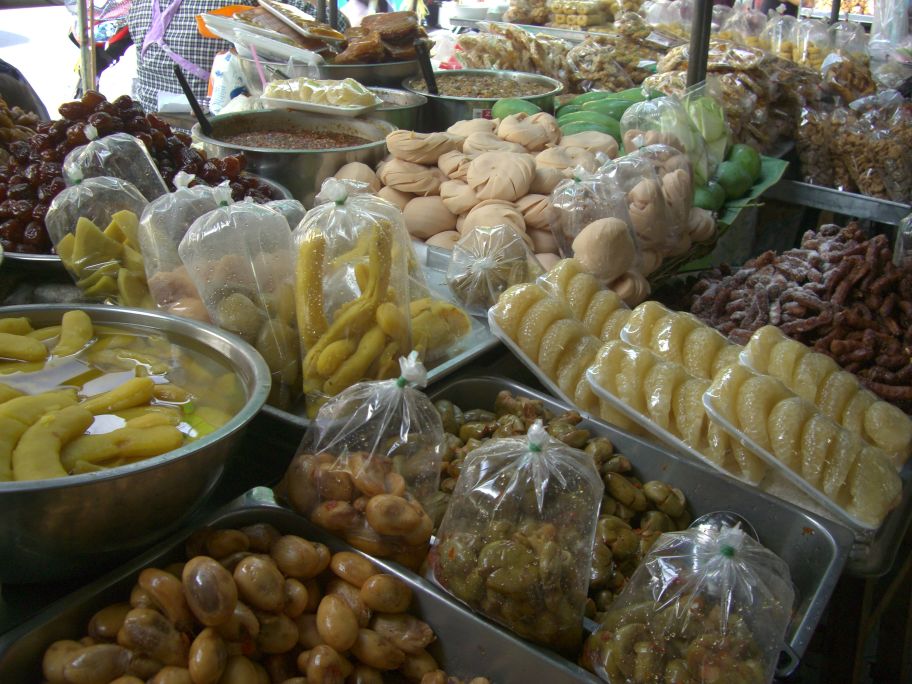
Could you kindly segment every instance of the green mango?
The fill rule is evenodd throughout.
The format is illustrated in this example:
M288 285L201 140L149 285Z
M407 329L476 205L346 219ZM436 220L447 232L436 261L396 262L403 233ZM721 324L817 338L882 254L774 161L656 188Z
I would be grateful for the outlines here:
M568 104L558 108L555 114L556 118L560 118L565 115L577 112L584 111L581 105Z
M717 211L724 205L726 198L726 194L724 188L714 181L710 181L706 186L698 186L694 189L693 206L711 211Z
M730 200L739 198L746 194L750 189L753 183L750 173L737 163L733 161L725 161L720 164L716 171L716 179L725 191L726 199Z
M538 113L542 111L539 107L529 101L517 98L505 98L497 101L492 108L492 117L502 119L514 114L523 113L531 115Z
M612 93L605 91L591 91L575 97L569 104L576 105L582 105L588 102L606 98L612 96Z
M616 139L620 144L620 132L619 125L615 121L615 126L608 126L592 123L577 122L575 123L570 123L560 126L562 135L567 136L588 131L596 131L610 135Z
M630 100L614 99L600 100L587 103L583 105L583 111L594 111L608 116L619 121L627 109L636 103Z
M760 177L762 164L760 154L751 146L744 144L737 144L732 147L728 157L728 160L741 166L751 177L753 183Z
M558 126L562 126L575 123L591 123L600 125L609 128L613 127L617 122L615 119L595 111L582 111L574 113L567 114L558 118Z

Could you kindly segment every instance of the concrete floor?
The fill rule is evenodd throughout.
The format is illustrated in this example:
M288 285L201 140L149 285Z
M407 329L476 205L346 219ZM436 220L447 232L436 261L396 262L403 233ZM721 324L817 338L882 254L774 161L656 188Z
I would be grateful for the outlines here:
M67 37L74 18L64 6L0 9L0 57L21 71L41 98L53 119L58 117L57 110L60 104L73 99L78 79L76 68L79 60L79 51ZM100 89L110 100L130 92L135 72L135 50L131 47L121 60L102 74Z

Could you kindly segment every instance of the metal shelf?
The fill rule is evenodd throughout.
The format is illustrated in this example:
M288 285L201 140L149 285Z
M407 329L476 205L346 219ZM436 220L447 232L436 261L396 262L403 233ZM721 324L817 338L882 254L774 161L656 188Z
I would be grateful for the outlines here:
M782 180L767 191L764 196L773 199L802 206L831 211L843 215L890 225L897 225L901 220L912 212L912 206L853 193L844 192L833 189L792 180Z
M525 30L534 34L542 34L565 40L572 42L582 42L589 32L571 29L562 29L551 27L532 25L509 23L511 25ZM493 22L490 20L479 20L451 18L449 22L453 27L462 28L477 28L480 23L508 23L510 22Z
M827 9L801 8L799 12L801 16L820 18L827 20L831 19L831 10ZM873 23L874 17L870 15L857 14L840 12L840 19L869 24Z

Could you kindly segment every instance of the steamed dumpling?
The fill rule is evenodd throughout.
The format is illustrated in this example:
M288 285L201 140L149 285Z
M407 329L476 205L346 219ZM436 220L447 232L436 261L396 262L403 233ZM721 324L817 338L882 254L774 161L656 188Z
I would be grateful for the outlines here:
M391 187L383 187L380 191L376 193L377 196L389 202L395 206L402 212L409 201L415 197L415 195L411 193L402 192Z
M628 271L609 284L609 289L613 290L628 306L634 307L646 299L651 291L648 281L638 271Z
M516 201L517 207L523 215L526 226L529 231L536 229L550 232L550 227L554 222L556 218L555 211L548 196L537 194L529 194ZM553 251L549 249L539 251Z
M340 168L335 175L335 178L349 180L367 184L370 192L375 194L380 191L382 186L380 181L375 172L366 164L359 162L351 162Z
M449 230L434 235L426 240L426 245L452 250L461 237L460 233L454 230Z
M610 282L618 278L635 263L637 255L636 245L627 225L624 221L614 218L605 218L593 222L584 227L572 242L573 255L583 266L586 271L605 282Z
M556 145L561 140L562 134L556 118L550 114L544 112L540 112L529 117L529 121L544 128L549 138L548 145Z
M455 180L465 180L471 158L459 150L455 150L444 154L438 159L437 164L438 168L449 178Z
M557 185L566 178L560 169L541 166L537 166L534 178L530 187L530 192L535 194L550 195Z
M503 140L493 133L474 133L467 137L463 145L462 151L467 155L479 155L487 152L500 151L519 153L526 153L527 150L521 145Z
M411 236L418 238L426 239L438 233L455 229L456 221L456 216L448 210L439 196L429 196L427 197L417 197L411 200L403 211L403 215L406 227Z
M480 155L470 163L467 175L467 182L480 200L495 199L513 201L525 196L528 192L535 174L535 163L531 155L506 152L491 152Z
M386 144L393 157L409 162L420 164L436 164L441 155L461 148L463 141L463 137L444 133L429 133L425 134L406 130L396 130L386 136Z
M468 212L477 205L480 201L473 190L465 182L458 180L450 180L441 184L440 189L440 196L444 204L450 212L456 215L460 215Z

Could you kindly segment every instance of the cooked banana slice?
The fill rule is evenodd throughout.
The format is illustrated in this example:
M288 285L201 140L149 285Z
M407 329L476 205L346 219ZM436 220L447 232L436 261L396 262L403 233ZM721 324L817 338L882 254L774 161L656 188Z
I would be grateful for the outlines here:
M676 433L677 431L673 423L672 410L675 391L688 377L682 367L676 364L664 362L656 362L644 377L643 391L646 403L647 414L660 428Z
M561 390L568 396L573 396L579 381L596 356L601 345L597 338L587 335L582 338L572 349L568 350L560 360L557 367L557 383Z
M577 275L585 272L585 270L580 262L572 258L561 260L545 274L539 280L540 283L552 296L566 300L570 282Z
M611 314L620 309L627 309L618 295L612 290L600 290L593 296L585 313L582 319L583 324L592 335L599 337L605 323Z
M799 359L796 365L791 383L789 387L793 392L807 401L814 403L820 389L824 384L828 376L839 371L839 366L828 356L814 352L809 352Z
M696 328L688 334L685 340L683 349L682 364L687 372L694 376L709 380L713 380L713 362L721 348L727 344L725 338L716 331L706 326L701 326Z
M522 283L509 288L501 294L497 302L492 309L495 320L506 335L515 341L517 334L517 330L526 313L530 307L547 296L545 290L533 283Z
M786 339L783 333L776 326L768 325L756 330L745 347L747 361L752 368L760 373L767 373L771 351L780 342Z
M570 315L565 305L559 299L547 297L532 305L528 310L517 329L517 334L515 340L521 349L534 361L538 358L540 345L543 339L543 334L556 321L563 319L570 319Z
M630 317L624 327L623 338L631 345L642 347L648 347L653 327L661 319L673 313L658 302L649 300L642 303L633 309Z
M631 314L629 309L624 308L617 310L608 317L599 335L600 339L604 342L608 342L620 339L620 335L621 331L626 324Z
M844 412L851 399L859 390L859 383L853 374L843 371L838 371L829 375L819 390L815 403L822 412L835 421L840 423Z
M541 344L538 352L537 363L546 376L552 379L556 378L558 364L565 354L586 335L585 329L580 322L569 318L555 320L547 329L545 333L541 338Z
M582 321L591 302L595 294L601 289L599 284L595 277L588 273L580 273L572 278L566 291L566 300L569 305L574 317L578 320Z
M844 428L849 430L854 433L864 435L865 433L864 421L866 412L872 405L878 401L877 397L870 392L863 390L858 392L851 398L846 407L839 422Z
M618 395L625 403L639 413L646 415L646 403L644 391L645 376L655 363L655 357L650 353L644 350L628 347L625 351L625 357L623 361L621 371L617 379Z
M701 378L688 377L675 390L673 400L673 414L675 430L673 432L681 438L683 442L696 449L702 450L705 440L705 427L708 419L701 398L711 383Z
M801 461L801 439L804 426L812 412L809 406L798 397L790 397L781 401L773 407L769 414L767 425L771 446L771 452L779 461L792 470L800 473Z
M830 452L830 458L824 469L822 487L823 492L835 501L845 483L853 465L863 447L863 442L860 437L845 430L839 430Z
M879 400L868 407L864 414L864 424L865 436L876 446L884 450L893 459L895 466L901 466L908 458L912 441L912 420L898 408L884 401Z
M725 344L718 352L712 362L711 370L713 379L721 371L731 366L739 364L740 356L743 347L731 344Z
M784 339L771 350L767 373L780 380L788 387L792 386L794 373L798 360L809 352L806 346L794 340Z
M756 377L753 373L741 366L735 365L727 368L720 372L712 384L713 406L727 420L737 427L739 423L737 412L737 400L741 387L749 378Z
M824 468L830 458L829 454L838 434L839 428L829 419L819 413L815 413L805 424L802 432L801 445L801 474L803 479L819 489Z
M688 334L702 324L695 318L688 314L676 314L660 319L653 327L649 342L649 348L664 360L678 364L682 364L684 344Z
M745 380L737 394L735 412L738 427L752 440L763 449L770 450L770 438L767 425L770 413L775 405L788 396L787 391L780 382L770 376L760 375L755 375Z
M760 458L740 444L732 440L731 450L734 461L737 463L740 470L741 477L752 484L757 484L763 479L768 470L767 464Z
M849 476L850 503L846 507L849 513L872 525L879 525L887 513L898 503L902 490L902 482L887 456L876 448L866 447L859 455Z

